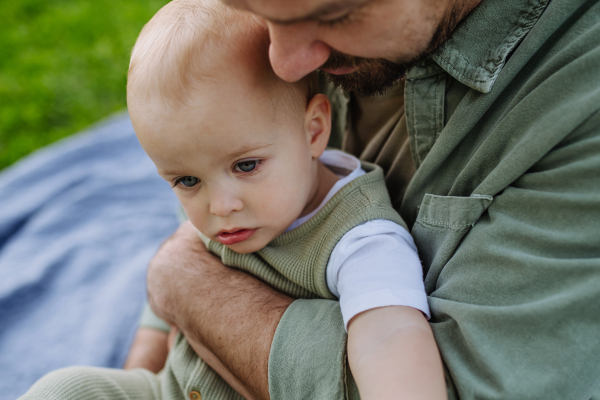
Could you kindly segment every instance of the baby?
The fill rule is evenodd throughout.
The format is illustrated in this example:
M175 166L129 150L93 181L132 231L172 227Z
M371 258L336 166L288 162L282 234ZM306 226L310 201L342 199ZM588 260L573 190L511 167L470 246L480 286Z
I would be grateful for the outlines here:
M229 9L217 0L175 0L163 8L144 28L133 51L128 78L128 107L138 139L161 175L173 188L189 220L197 228L208 249L219 256L226 265L245 270L293 297L339 299L348 338L348 361L362 399L446 399L441 359L426 319L429 313L420 264L413 241L399 215L391 208L381 169L340 151L326 150L331 128L331 107L327 96L317 93L316 75L310 75L295 83L282 82L273 72L268 61L269 32L253 15ZM154 398L238 398L227 382L243 392L228 376L219 377L196 357L190 358L189 344L180 335L168 359L166 370L159 376L139 371L88 370L86 374L121 374L110 382L137 382L139 393L153 393ZM177 376L193 370L196 376ZM64 391L65 383L53 385ZM186 363L200 363L184 369Z

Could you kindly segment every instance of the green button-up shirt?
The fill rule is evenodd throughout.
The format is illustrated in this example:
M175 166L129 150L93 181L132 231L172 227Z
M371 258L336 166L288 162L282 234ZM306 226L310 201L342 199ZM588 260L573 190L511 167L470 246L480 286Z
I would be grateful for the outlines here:
M370 149L368 157L382 165L393 204L407 223L419 249L432 316L430 322L444 362L449 399L591 399L600 384L600 0L483 0L446 42L418 66L412 69L390 96L401 94L398 111L387 123L377 124L382 131L358 147ZM297 300L288 308L279 325L271 348L269 373L272 400L359 398L345 358L346 339L337 303L326 300ZM351 133L354 120L347 98L330 92L339 114L335 125Z

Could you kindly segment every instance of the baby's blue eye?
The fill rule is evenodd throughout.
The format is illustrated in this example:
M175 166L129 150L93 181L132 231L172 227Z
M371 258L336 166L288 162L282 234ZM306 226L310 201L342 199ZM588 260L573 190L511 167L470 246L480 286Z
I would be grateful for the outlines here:
M243 161L236 164L234 168L236 171L243 172L250 172L255 169L258 163L258 161L254 160L250 160L248 161Z
M189 188L195 186L199 181L199 179L195 177L191 176L186 176L179 178L176 183L177 184L181 183L184 186Z

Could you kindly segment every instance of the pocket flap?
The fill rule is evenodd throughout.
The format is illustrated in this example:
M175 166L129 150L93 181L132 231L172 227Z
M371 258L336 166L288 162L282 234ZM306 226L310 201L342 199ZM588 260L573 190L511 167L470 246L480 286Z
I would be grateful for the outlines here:
M438 196L439 195L426 194L421 204L416 222L419 222L431 225L449 228L463 229L468 226L472 226L489 206L493 200L493 197L485 195L475 195L468 197Z
M425 287L428 294L434 290L437 280L442 269L452 256L464 236L479 219L493 201L493 197L484 195L475 195L468 197L441 196L426 194L420 206L418 216L411 232L417 246L424 270L425 276Z

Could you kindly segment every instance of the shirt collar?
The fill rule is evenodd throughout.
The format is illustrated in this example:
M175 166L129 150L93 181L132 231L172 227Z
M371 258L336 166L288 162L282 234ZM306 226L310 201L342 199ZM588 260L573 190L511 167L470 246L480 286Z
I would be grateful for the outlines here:
M359 159L351 155L338 150L329 149L331 150L325 150L321 157L319 157L319 161L328 167L341 178L333 186L317 208L307 215L297 219L287 228L285 232L291 231L306 222L325 206L325 205L343 186L366 173L362 168Z
M483 0L457 28L447 40L430 55L432 59L449 74L462 83L483 93L489 93L492 87L511 52L526 35L537 21L550 0ZM410 78L410 71L406 78Z

